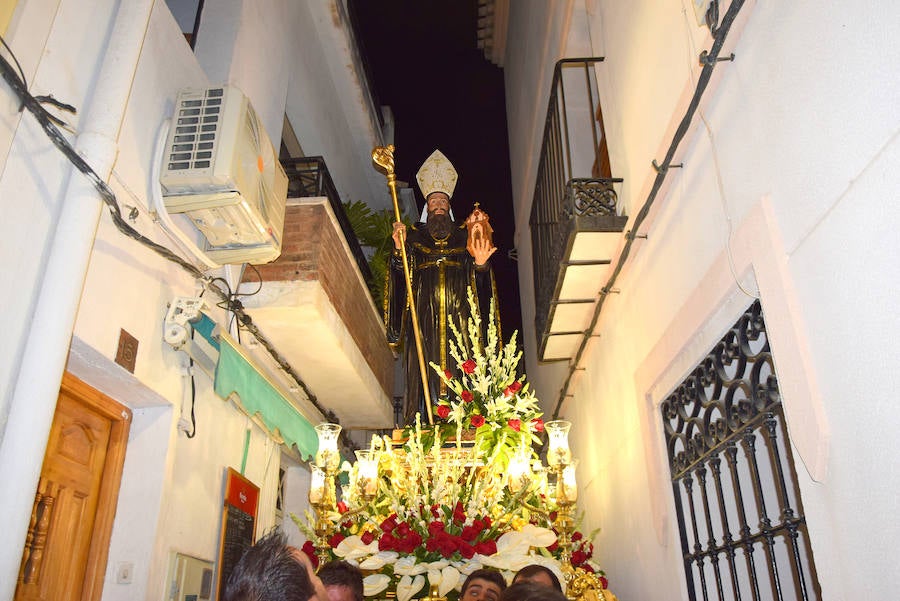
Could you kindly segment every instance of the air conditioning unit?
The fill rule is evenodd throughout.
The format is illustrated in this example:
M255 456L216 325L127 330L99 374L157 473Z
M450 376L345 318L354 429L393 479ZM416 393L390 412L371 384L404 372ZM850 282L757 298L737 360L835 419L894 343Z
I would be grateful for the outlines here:
M205 252L209 258L221 264L271 262L281 254L288 180L270 140L246 96L233 85L205 89L185 89L177 95L174 119L167 138L160 178L166 210L170 213L184 213L190 218L206 239Z

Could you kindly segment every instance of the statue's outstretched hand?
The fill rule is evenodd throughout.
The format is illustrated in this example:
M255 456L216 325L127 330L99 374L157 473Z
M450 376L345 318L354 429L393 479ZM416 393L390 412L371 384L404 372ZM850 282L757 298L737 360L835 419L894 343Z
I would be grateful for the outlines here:
M394 241L395 249L400 250L403 243L406 237L406 225L401 222L394 222L393 225L392 237Z
M472 255L477 266L481 266L485 264L493 253L497 251L496 247L492 245L488 239L483 237L478 237L472 240L470 252Z

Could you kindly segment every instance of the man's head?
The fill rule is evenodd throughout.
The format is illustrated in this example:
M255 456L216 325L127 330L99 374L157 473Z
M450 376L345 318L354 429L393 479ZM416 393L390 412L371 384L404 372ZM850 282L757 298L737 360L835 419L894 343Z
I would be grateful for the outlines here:
M560 591L544 585L529 581L520 581L512 584L503 592L501 601L567 601L567 597Z
M319 569L318 575L322 582L328 595L329 601L363 601L363 575L359 568L345 561L336 560L326 564Z
M563 591L558 578L554 572L545 566L536 564L532 564L520 569L513 578L512 583L515 584L521 582L531 582L554 588L559 591Z
M285 535L281 531L273 530L245 552L228 578L222 601L327 601L317 599L316 576L310 573L310 563L301 561L302 552L287 544Z
M454 223L450 214L450 205L449 196L442 192L433 192L428 197L426 201L426 223L429 233L436 239L444 239L448 237L452 231Z
M468 576L463 585L459 597L460 601L499 601L501 594L506 587L506 583L501 573L495 570L481 569L473 572Z

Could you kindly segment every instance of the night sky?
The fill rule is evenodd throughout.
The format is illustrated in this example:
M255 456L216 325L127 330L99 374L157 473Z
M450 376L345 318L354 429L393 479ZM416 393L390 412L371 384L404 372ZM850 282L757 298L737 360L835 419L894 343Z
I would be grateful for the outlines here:
M455 218L461 222L471 211L476 201L490 217L497 251L491 259L499 291L503 336L508 339L514 329L521 329L517 266L507 255L513 244L513 221L508 142L502 69L489 62L477 47L476 36L477 11L476 0L351 0L351 10L355 13L361 39L359 43L368 63L379 104L390 106L395 118L395 171L399 180L408 182L414 190L419 210L424 203L415 181L415 172L435 149L440 149L453 164L459 175L452 201Z

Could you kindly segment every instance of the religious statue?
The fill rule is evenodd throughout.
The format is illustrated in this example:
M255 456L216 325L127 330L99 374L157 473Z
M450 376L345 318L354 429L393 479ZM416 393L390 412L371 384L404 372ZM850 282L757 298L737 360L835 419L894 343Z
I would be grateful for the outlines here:
M416 179L426 203L419 221L408 230L402 222L395 222L393 236L395 247L386 288L385 320L389 342L402 348L406 367L406 389L403 416L405 423L411 423L417 411L426 415L425 398L433 404L447 395L446 385L432 368L427 369L428 395L423 395L422 372L417 361L412 314L417 316L425 364L434 363L444 371L456 374L460 369L449 354L450 320L463 331L471 313L466 291L471 285L474 289L483 324L487 325L492 298L494 299L495 319L498 325L496 286L488 259L496 250L493 244L487 215L476 206L472 214L461 224L454 221L450 202L458 177L454 165L437 149L424 163L417 174ZM402 256L406 254L415 311L409 311Z

